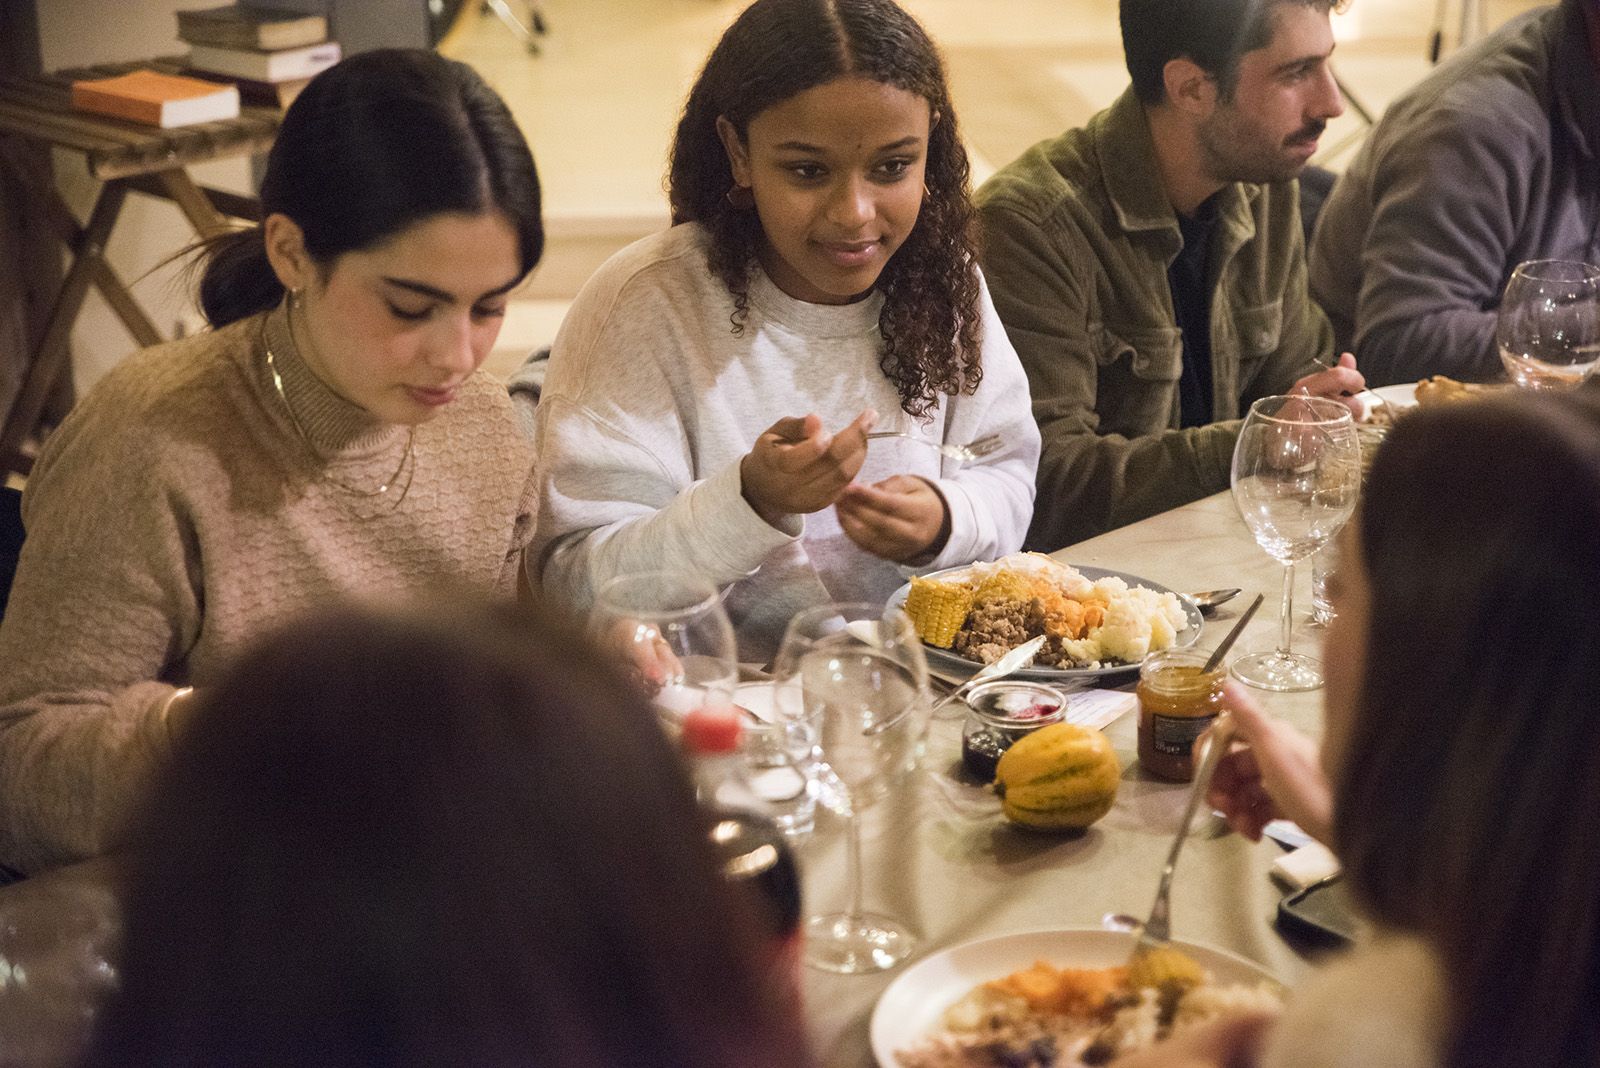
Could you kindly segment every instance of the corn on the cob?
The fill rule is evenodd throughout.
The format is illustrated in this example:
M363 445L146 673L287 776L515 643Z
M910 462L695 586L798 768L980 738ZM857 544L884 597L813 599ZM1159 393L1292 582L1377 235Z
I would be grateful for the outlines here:
M1002 570L991 575L980 583L975 593L975 603L982 604L995 600L1019 601L1025 604L1033 598L1034 584L1030 578L1014 571Z
M924 643L942 648L948 648L968 615L973 603L973 591L964 584L928 578L913 577L904 608Z
M1205 974L1199 963L1186 954L1170 946L1160 946L1138 954L1130 963L1128 980L1129 986L1135 990L1171 984L1186 987L1196 986L1204 981Z

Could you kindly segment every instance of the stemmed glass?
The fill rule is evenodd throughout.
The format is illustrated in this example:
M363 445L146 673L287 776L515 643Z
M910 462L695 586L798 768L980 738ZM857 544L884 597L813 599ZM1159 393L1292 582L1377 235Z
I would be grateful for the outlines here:
M839 973L873 972L891 967L911 953L915 939L892 918L864 912L858 814L884 797L918 764L929 720L927 671L921 643L909 618L899 609L864 603L832 603L803 611L790 622L774 663L776 707L788 722L808 729L824 766L818 770L822 798L846 823L850 903L846 912L809 917L805 927L806 960L816 967Z
M1260 546L1285 565L1278 649L1242 656L1232 664L1232 674L1252 686L1282 692L1318 689L1324 682L1317 659L1291 651L1294 565L1328 543L1351 516L1359 491L1361 462L1358 438L1350 410L1338 401L1302 395L1264 397L1252 405L1237 441L1232 462L1232 492L1241 516Z
M1497 314L1496 339L1500 357L1512 381L1526 390L1565 390L1579 385L1600 362L1600 267L1576 261L1543 260L1523 262L1514 271L1506 287Z
M677 725L690 712L698 708L731 711L737 680L736 639L717 589L709 580L692 573L664 570L627 573L612 578L600 588L593 620L601 644L621 653L625 663L644 688L667 723Z

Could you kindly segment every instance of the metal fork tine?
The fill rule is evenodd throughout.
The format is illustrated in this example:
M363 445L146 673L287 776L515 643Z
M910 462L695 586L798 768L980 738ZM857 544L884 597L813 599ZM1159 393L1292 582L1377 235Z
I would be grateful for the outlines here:
M892 431L869 432L866 439L901 438L934 449L944 455L960 461L970 462L983 458L1001 449L1005 443L999 434L991 434L967 444L957 444L941 442L909 433Z
M990 434L971 443L967 447L968 456L975 459L987 456L1001 449L1004 444L999 434Z

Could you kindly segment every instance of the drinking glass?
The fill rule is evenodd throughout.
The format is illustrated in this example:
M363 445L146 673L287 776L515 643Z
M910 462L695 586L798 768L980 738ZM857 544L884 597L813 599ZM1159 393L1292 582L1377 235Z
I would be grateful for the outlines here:
M1311 618L1313 623L1322 626L1326 626L1331 623L1334 615L1329 587L1330 580L1337 567L1336 547L1331 545L1319 550L1312 555L1312 607Z
M927 670L920 641L909 618L899 609L864 603L833 603L802 611L790 622L774 664L777 706L782 717L809 730L821 762L818 778L822 800L845 820L850 901L846 912L809 917L804 928L807 963L839 974L885 970L907 957L914 945L914 937L892 918L864 911L858 817L862 810L882 799L914 770L920 757L929 721Z
M1285 566L1278 649L1242 656L1232 664L1232 673L1247 684L1268 690L1288 692L1316 689L1324 682L1317 659L1291 651L1294 565L1327 544L1351 516L1360 486L1360 449L1351 413L1342 403L1323 398L1296 395L1266 397L1254 402L1240 432L1232 460L1232 493L1242 518L1260 546Z
M1576 261L1543 260L1523 262L1512 272L1498 310L1496 336L1499 355L1512 381L1520 387L1532 390L1565 390L1577 386L1600 364L1600 267Z
M738 674L735 634L721 602L719 591L709 580L693 573L662 570L621 574L607 581L598 592L594 621L602 645L622 654L623 660L669 725L680 725L684 716L698 708L731 711Z

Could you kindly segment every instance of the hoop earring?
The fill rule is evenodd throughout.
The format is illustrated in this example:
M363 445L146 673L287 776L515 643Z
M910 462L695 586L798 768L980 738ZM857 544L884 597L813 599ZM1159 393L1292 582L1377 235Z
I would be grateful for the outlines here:
M736 211L748 211L753 209L755 205L752 187L736 183L725 193L724 198L729 207Z

